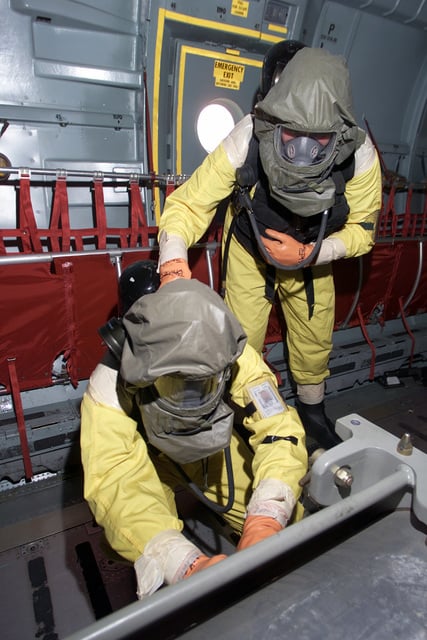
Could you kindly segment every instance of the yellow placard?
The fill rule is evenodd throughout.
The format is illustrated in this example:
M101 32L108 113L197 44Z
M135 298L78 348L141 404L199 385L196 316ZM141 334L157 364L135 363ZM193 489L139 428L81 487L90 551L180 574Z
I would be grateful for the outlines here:
M215 86L237 90L240 88L240 84L243 82L245 67L244 65L217 59L215 59L214 66L213 75L215 79Z
M247 18L249 9L249 2L245 0L232 0L231 10L231 14L234 15L245 18Z
M288 28L285 26L280 26L276 24L269 24L267 28L271 31L275 31L280 33L287 34L288 32Z

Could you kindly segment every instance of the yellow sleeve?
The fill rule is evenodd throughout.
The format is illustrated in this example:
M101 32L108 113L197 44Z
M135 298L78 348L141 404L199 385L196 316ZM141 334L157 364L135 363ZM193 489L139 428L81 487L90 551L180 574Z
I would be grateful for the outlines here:
M345 195L350 209L349 215L346 223L342 229L330 235L329 238L338 238L344 243L346 250L346 258L361 256L369 252L374 245L376 228L382 200L382 185L381 170L378 155L369 141L365 144L368 148L365 153L369 157L362 160L362 170L358 170L356 165L356 174L346 185ZM368 168L364 169L367 164Z
M235 181L235 168L232 167L222 143L213 152L209 154L188 180L181 185L167 197L159 224L159 236L162 231L166 231L168 235L173 235L181 237L188 248L198 241L208 228L211 223L220 202L231 194Z
M154 466L149 456L145 442L137 430L137 424L120 409L98 403L86 392L81 404L81 451L84 474L84 495L98 524L103 527L107 538L112 547L125 558L133 562L141 555L147 542L159 532L170 529L182 530L182 526L168 501Z
M295 408L283 403L283 411L267 418L260 418L257 413L244 419L244 425L251 432L250 444L254 451L252 467L254 478L253 488L255 489L261 480L269 478L280 480L288 484L293 491L297 500L302 492L298 481L305 475L307 468L307 453L305 445L305 431ZM250 345L246 345L245 349L235 365L233 382L231 388L232 401L244 408L248 403L247 386L267 379L277 390L277 382L275 376L261 357Z

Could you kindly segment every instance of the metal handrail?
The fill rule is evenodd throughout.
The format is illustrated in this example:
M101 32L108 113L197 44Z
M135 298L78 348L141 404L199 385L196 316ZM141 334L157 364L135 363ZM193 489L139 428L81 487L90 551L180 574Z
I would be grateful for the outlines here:
M2 167L0 169L0 174L15 174L29 176L34 175L58 177L66 178L70 176L75 177L85 177L102 180L104 178L108 178L114 180L135 180L149 182L154 182L168 184L172 183L179 184L188 179L189 175L185 174L147 174L136 172L122 172L91 170L93 171L61 168L54 169L21 167Z
M123 254L130 253L145 253L159 250L158 244L153 246L143 247L121 248L112 248L63 252L49 252L29 254L8 254L0 256L0 265L22 264L50 262L58 258L69 258L85 256L104 255L108 255L112 258L120 258ZM212 251L220 246L220 242L208 242L204 243L197 243L192 245L191 249L197 249L204 248L206 251L206 258L208 262L209 280L213 279L212 265L211 258Z

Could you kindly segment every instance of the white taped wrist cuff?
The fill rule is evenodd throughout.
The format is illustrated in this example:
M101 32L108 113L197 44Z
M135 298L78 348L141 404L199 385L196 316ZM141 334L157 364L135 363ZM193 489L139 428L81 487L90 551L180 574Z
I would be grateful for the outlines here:
M296 500L293 492L289 485L280 480L272 479L263 479L254 491L247 507L247 516L252 515L268 516L276 519L284 529L291 516L295 506Z
M174 584L183 578L188 568L202 553L194 544L189 541L179 532L175 530L168 530L158 534L147 543L143 553L134 564L137 581L137 598L141 599L153 593L164 584Z
M99 363L91 374L86 391L86 394L96 403L117 409L124 413L119 401L116 388L118 372L115 370L102 363Z
M159 239L159 266L166 262L173 259L185 259L188 263L188 256L186 244L180 236L168 234L166 231L161 231Z
M336 237L331 238L327 238L322 241L321 245L320 250L314 263L316 265L320 265L327 264L335 260L346 257L346 248L342 240Z

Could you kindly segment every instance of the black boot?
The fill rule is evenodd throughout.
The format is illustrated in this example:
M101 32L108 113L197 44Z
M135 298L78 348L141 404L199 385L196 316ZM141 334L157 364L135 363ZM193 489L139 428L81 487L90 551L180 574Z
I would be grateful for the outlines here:
M342 442L341 438L335 433L334 426L332 422L325 413L324 402L313 405L306 404L302 402L297 397L295 405L306 432L307 437L314 441L314 445L310 442L306 443L310 453L316 448L321 447L325 449L329 449Z

